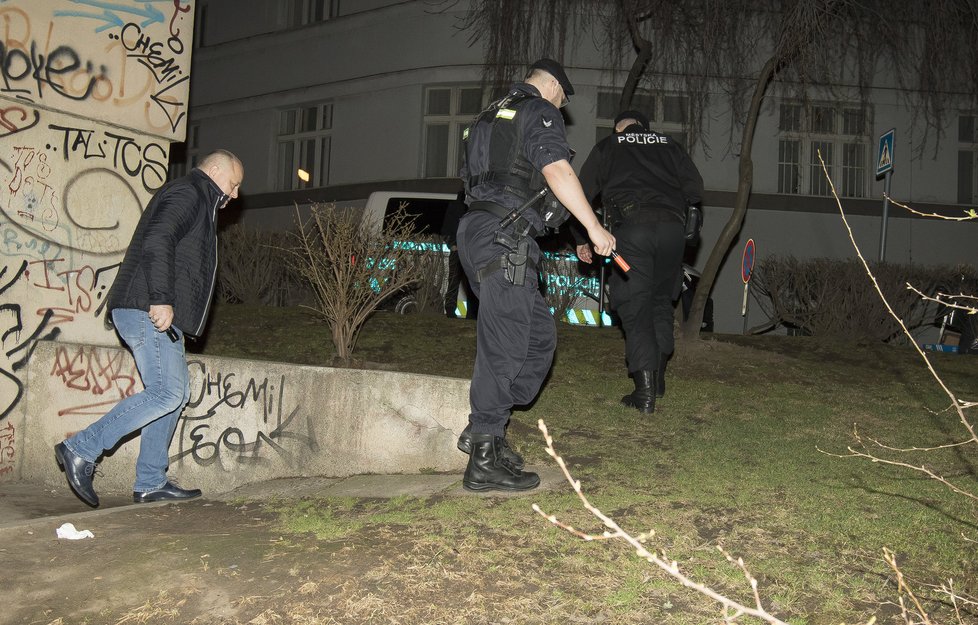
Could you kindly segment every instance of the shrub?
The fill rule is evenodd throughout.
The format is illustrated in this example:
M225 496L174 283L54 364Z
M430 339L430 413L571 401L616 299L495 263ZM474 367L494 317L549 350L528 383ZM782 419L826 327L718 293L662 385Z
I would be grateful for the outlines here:
M335 204L312 204L308 221L299 220L295 246L292 251L291 263L297 273L308 283L315 295L316 304L311 307L329 324L337 357L342 363L349 364L362 326L384 301L393 296L402 295L416 287L422 278L424 254L419 254L416 245L403 243L412 241L414 229L403 208L385 218L382 226L363 216L361 210L336 208Z
M288 234L267 231L236 224L222 231L219 237L218 270L218 281L217 290L220 301L256 305L282 306L291 304L301 298L300 284L289 268Z
M418 244L413 262L416 266L419 280L412 289L412 293L417 312L423 314L442 314L444 306L444 293L447 287L447 255L442 252L443 240L440 236L427 235L413 236L413 242Z
M906 338L877 295L861 263L854 260L838 260L822 258L806 260L773 256L760 261L752 279L757 299L770 321L750 331L759 332L781 325L800 330L811 335L858 340L904 342ZM907 288L908 282L929 297L958 285L962 274L975 276L975 268L940 266L925 267L887 263L871 264L871 269L882 291L898 315L911 331L938 322L942 312L940 304L923 299Z

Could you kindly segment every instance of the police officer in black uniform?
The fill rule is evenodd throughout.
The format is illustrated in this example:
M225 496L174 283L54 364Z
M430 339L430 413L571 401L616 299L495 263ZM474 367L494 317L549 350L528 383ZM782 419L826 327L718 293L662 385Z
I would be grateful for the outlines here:
M526 490L539 485L539 475L523 470L523 459L507 444L505 434L513 404L526 405L535 398L551 366L556 340L555 321L537 286L540 251L534 237L542 234L552 211L540 209L555 206L540 195L547 189L581 222L597 252L606 256L614 249L615 239L602 227L583 194L580 183L569 162L571 154L560 109L574 90L561 65L548 58L533 63L523 82L513 84L507 94L484 110L464 133L465 162L460 173L465 188L468 210L461 220L457 236L461 263L480 305L477 321L477 351L470 391L470 423L459 439L459 448L470 455L462 484L467 490Z
M622 403L647 414L654 413L655 398L664 394L664 374L667 361L674 348L672 303L678 297L682 273L682 260L686 239L687 207L701 203L703 191L702 177L684 149L670 137L650 130L647 118L639 111L624 111L615 118L615 132L595 145L581 169L581 181L587 198L592 201L599 193L619 250L632 267L626 276L616 270L609 279L611 308L618 313L625 336L627 365L636 389L621 399ZM577 249L580 260L592 262L591 249L586 245L579 245Z

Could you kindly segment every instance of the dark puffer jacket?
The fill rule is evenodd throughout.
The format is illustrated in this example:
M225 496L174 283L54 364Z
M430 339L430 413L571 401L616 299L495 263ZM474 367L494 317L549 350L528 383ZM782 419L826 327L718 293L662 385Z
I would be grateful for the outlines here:
M188 175L168 183L158 190L141 216L108 297L108 312L119 307L149 311L150 304L170 304L174 310L173 324L187 335L200 336L206 322L215 285L217 261L216 212L227 197L210 177L197 168Z

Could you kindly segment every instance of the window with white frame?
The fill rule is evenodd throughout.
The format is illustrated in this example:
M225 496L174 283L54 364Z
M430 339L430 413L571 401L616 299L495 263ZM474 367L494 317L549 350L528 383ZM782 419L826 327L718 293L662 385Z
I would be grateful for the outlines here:
M187 124L185 142L171 143L169 151L168 180L172 180L184 176L197 165L199 154L199 124Z
M325 21L337 17L339 9L339 0L286 0L286 22L289 28L301 27Z
M688 150L686 127L689 109L689 100L687 96L671 93L634 93L630 109L644 113L648 118L653 130L671 137L682 146ZM619 112L620 92L598 92L595 143L613 133L614 128L614 119Z
M277 145L276 189L282 191L296 190L302 188L328 186L329 179L332 115L333 110L332 103L318 103L279 111L279 119Z
M784 102L779 105L778 182L778 193L830 196L830 187L822 169L819 153L841 197L859 198L867 196L869 161L871 156L868 117L865 108L827 103L804 104Z
M434 86L425 88L424 118L423 177L450 177L457 176L463 160L462 136L464 129L468 127L485 106L483 90L478 86Z
M978 200L978 157L978 115L972 114L960 114L958 122L958 139L959 143L958 156L958 182L957 203L961 204L974 205Z

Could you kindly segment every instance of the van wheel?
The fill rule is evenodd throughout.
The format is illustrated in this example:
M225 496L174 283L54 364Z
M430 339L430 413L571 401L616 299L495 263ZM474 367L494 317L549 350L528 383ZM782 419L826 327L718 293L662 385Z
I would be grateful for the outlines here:
M405 295L400 298L395 305L394 310L397 314L413 314L418 312L418 305L414 295Z

